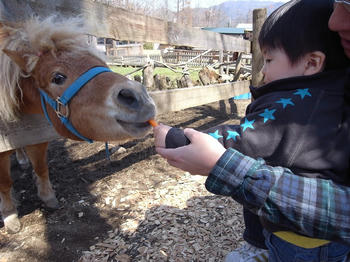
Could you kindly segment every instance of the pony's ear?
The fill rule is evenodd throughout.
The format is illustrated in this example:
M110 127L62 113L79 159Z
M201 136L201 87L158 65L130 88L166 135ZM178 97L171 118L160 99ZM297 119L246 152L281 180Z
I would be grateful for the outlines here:
M3 49L2 51L14 62L20 67L20 69L27 73L28 73L27 66L27 60L24 54L19 52L7 49Z
M0 41L2 42L7 38L9 37L10 33L9 33L7 28L6 30L6 24L0 21Z

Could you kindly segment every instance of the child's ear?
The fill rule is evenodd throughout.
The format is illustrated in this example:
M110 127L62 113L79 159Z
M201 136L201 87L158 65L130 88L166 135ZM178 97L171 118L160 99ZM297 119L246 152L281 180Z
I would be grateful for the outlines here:
M313 51L315 52L311 52L306 55L306 59L305 70L304 75L310 75L318 73L324 70L325 62L326 57L324 53L320 51Z

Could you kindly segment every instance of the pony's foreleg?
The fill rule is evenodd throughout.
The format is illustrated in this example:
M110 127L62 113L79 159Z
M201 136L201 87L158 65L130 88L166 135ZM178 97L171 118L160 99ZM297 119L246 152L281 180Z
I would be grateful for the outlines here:
M27 169L29 166L29 161L23 148L18 148L20 149L16 149L16 157L17 161L22 169Z
M31 162L36 175L36 182L38 191L38 195L40 199L44 202L47 207L55 209L59 207L59 204L51 185L49 178L49 175L47 161L47 152L48 142L34 145L26 146L26 152Z
M1 199L0 205L0 209L6 230L11 233L16 233L21 229L21 225L18 217L17 210L11 198L11 193L12 181L10 175L10 159L9 157L14 150L0 153L0 201Z

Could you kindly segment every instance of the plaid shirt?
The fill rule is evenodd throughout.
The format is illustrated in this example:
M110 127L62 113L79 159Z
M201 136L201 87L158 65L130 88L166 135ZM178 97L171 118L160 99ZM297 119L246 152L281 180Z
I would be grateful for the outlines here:
M255 213L273 222L289 228L289 229L309 236L318 238L344 242L350 245L350 187L339 185L329 180L301 177L294 174L288 169L280 167L272 167L265 164L264 160L260 159L256 160L246 156L231 148L229 148L219 160L211 172L206 181L206 186L207 190L215 194L229 196L233 197L236 201L244 205Z

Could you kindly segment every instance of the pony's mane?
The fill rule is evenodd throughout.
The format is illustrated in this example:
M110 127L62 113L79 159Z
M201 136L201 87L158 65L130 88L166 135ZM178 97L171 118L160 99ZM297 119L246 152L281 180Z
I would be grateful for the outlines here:
M55 55L56 52L63 51L74 53L88 52L95 56L102 57L95 48L88 47L86 35L87 31L83 24L82 18L60 18L57 16L51 16L44 19L39 19L38 17L34 17L20 24L12 25L4 23L0 29L1 38L0 49L0 121L6 122L18 120L19 115L19 111L22 95L22 91L18 83L22 77L30 77L32 71L35 67L41 54L45 52L51 52ZM27 73L25 73L2 51L3 49L14 50L25 53L27 60Z

